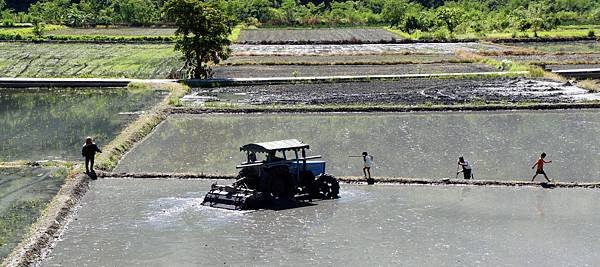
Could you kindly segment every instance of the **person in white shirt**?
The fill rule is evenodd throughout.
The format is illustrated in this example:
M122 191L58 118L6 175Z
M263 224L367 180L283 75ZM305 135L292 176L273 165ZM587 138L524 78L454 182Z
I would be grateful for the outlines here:
M370 168L373 167L374 163L373 162L373 156L368 154L367 152L363 152L362 154L364 163L363 173L364 173L365 178L371 179ZM368 173L368 178L367 176Z
M463 168L457 174L457 175L462 172L464 176L464 179L471 179L472 177L472 169L468 161L466 160L461 156L458 161L458 165L459 165Z

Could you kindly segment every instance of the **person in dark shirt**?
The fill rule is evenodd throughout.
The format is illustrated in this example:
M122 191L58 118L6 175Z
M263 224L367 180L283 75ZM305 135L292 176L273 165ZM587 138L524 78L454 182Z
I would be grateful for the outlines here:
M85 159L86 174L94 173L93 167L94 165L94 160L96 152L103 153L93 141L91 137L87 137L85 141L85 143L82 148L82 156L86 158Z

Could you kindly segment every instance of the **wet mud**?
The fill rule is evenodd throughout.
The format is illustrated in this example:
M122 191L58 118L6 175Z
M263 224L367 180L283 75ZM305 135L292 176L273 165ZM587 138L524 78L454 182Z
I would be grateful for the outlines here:
M224 87L208 89L202 88L194 89L192 94L185 96L182 100L190 104L200 104L211 101L258 105L275 104L308 104L312 105L331 104L359 104L363 105L380 104L404 104L408 105L423 104L458 104L477 101L492 103L513 103L530 101L551 103L566 102L597 98L597 94L589 94L587 90L572 85L549 81L518 78L472 79L455 78L457 79L410 79L395 81L389 81L345 83L302 84L267 85Z

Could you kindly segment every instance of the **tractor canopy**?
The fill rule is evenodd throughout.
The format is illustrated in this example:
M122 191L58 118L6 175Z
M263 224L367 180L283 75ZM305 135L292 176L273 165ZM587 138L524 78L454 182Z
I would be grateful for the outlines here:
M309 149L309 145L302 142L296 139L289 139L287 140L283 140L266 142L256 143L247 144L240 147L240 151L243 151L259 153L266 153L278 151L287 151L305 149Z

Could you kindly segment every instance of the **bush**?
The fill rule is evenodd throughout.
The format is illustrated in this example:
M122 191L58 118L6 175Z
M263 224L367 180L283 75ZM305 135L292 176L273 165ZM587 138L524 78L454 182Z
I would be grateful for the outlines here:
M592 29L590 29L587 34L588 37L595 37L595 31Z
M10 18L4 18L2 22L2 26L7 27L13 27L15 25L14 21Z
M433 32L433 35L436 40L447 40L451 39L452 35L450 31L445 27L441 27L443 28L439 28Z

